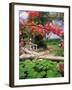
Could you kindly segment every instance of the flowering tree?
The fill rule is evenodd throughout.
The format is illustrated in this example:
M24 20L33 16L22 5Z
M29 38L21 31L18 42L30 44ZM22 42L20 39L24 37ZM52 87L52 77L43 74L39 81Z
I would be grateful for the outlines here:
M33 43L37 43L38 45L38 43L34 41L34 40L38 38L38 42L40 39L43 43L43 39L46 37L46 33L48 36L51 32L55 34L60 37L61 40L63 40L64 34L64 30L61 28L53 24L52 21L50 21L48 17L49 13L40 12L34 11L26 11L27 15L27 19L26 20L22 19L22 21L20 18L20 24L19 22L20 26L20 35L21 39L22 37L26 38L24 37L28 38L28 41L31 37ZM64 47L63 42L61 42L62 44L61 43L62 47Z

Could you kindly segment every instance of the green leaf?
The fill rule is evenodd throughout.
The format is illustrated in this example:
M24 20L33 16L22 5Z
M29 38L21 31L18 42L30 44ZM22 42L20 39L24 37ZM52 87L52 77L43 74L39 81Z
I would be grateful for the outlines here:
M55 72L51 71L53 70L48 70L47 73L47 77L55 77Z

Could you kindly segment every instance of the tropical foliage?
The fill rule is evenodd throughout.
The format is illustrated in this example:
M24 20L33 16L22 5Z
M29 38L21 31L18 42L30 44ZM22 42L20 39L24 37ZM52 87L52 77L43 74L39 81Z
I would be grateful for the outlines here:
M63 70L64 66L63 68L63 62L59 62L58 64L58 62L54 62L50 60L46 59L36 59L38 60L34 59L22 59L24 60L20 61L19 66L20 64L20 66L19 70L20 68L19 73L19 78L22 79L35 78L46 78L59 77L63 77L64 75L64 71ZM59 65L60 63L60 67Z

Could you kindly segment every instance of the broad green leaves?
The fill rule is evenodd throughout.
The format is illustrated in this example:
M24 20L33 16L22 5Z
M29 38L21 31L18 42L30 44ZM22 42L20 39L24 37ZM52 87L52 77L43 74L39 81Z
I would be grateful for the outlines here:
M36 78L44 78L57 77L62 77L63 76L59 70L58 69L57 65L58 63L54 61L54 62L50 60L40 59L36 60L32 59L34 60L25 59L25 60L20 61L19 66L19 78L22 79Z

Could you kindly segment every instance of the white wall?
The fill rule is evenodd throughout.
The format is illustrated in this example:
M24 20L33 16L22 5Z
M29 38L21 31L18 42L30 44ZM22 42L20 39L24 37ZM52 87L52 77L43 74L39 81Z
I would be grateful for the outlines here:
M12 89L8 86L9 74L9 2L24 2L28 3L26 2L31 3L39 3L46 4L44 3L49 4L54 4L61 5L59 4L64 5L71 5L72 4L72 0L0 0L0 90L5 89L3 90L8 90ZM65 90L63 89L68 90L68 89L71 90L72 88L72 83L69 85L62 85L48 86L31 87L21 88L13 88L17 90L19 89L20 90L26 89L24 90L34 90L35 89L36 90L38 89L41 90L39 89L44 90L49 90L47 89L51 90L53 89L56 90L61 89ZM72 10L71 11L71 16L72 14ZM72 9L72 5L71 8ZM72 27L71 28L72 30ZM72 35L72 32L71 33ZM72 69L72 66L71 67ZM72 75L72 72L71 73Z

